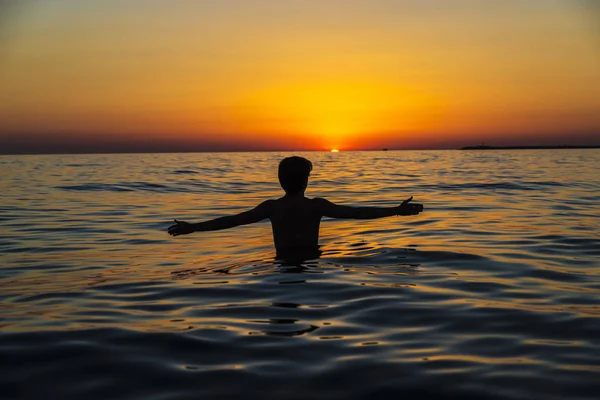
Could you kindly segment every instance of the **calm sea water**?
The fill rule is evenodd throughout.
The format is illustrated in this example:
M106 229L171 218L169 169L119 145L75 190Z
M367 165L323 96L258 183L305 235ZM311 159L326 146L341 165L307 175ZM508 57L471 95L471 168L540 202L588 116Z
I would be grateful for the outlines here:
M248 209L264 199L280 197L275 168L285 153L0 156L0 301L0 386L2 399L207 399L211 398L316 399L397 398L401 396L488 399L597 399L600 392L600 150L520 151L462 151L305 153L315 163L308 194L348 205L396 205L410 195L426 206L422 215L365 221L325 220L322 225L323 258L295 268L275 264L269 221L230 230L171 238L164 232L174 219L197 221Z

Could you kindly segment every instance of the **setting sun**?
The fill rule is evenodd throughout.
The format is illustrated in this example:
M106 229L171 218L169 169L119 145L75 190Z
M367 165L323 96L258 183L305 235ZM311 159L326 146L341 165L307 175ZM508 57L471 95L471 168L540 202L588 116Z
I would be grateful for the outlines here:
M438 101L423 88L419 91L407 84L401 85L370 79L359 79L348 76L339 76L329 81L307 79L295 84L272 84L254 92L241 96L235 104L230 120L231 130L255 132L261 134L282 130L298 135L313 146L354 148L365 147L364 143L371 141L373 134L378 133L381 138L387 131L433 129L436 121L432 118L426 118L427 112L439 108Z
M330 152L336 153L340 151L337 149L332 149L331 148Z

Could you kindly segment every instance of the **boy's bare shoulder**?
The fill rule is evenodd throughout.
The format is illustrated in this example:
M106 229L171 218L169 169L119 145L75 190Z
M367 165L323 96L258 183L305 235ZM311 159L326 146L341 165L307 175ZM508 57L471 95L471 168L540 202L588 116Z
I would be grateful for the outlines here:
M271 213L274 208L274 206L276 202L276 200L269 199L262 202L248 212L253 214L260 215L264 218L267 218Z
M287 209L300 207L301 208L307 207L320 209L322 207L331 204L328 200L321 198L310 198L306 197L296 198L291 198L284 196L278 199L274 199L264 201L261 205L272 210L280 208Z
M275 200L276 199L267 199L260 203L257 207L258 208L266 209L270 209L277 203L279 199Z
M330 201L324 198L318 197L311 199L314 204L318 207L327 207L332 205L333 203Z

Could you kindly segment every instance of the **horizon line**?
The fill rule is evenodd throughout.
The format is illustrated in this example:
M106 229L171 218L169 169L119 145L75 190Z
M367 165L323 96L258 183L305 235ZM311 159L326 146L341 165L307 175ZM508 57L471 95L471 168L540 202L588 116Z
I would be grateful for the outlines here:
M38 152L8 152L4 153L0 152L0 156L29 155L75 155L130 154L179 154L202 153L269 153L312 152L319 152L330 153L332 149L303 149L261 150L252 149L250 150L191 150L187 151L175 150L149 151L145 150L135 151L82 151L62 152L58 151ZM338 153L355 152L377 152L400 151L465 151L482 150L486 151L493 150L531 150L590 149L600 149L600 145L512 145L493 146L469 145L456 148L389 148L367 149L352 149L346 150L340 149Z

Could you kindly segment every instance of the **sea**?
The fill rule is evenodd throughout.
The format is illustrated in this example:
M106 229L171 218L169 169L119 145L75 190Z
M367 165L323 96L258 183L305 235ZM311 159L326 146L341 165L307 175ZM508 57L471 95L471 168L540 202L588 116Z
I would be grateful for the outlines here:
M598 399L600 395L600 149L567 149L563 150L382 151L360 152L37 155L0 155L0 395L1 399L330 399ZM276 199L284 194L276 181L278 161L293 154L307 157L314 165L306 195L352 206L394 206L411 196L425 207L420 215L367 220L322 220L320 258L293 265L276 260L269 221L218 231L171 237L165 232L174 219L197 222L250 209L265 199Z

